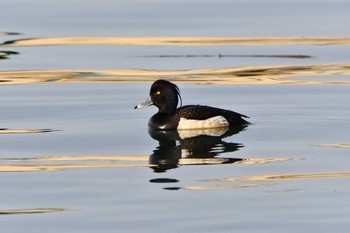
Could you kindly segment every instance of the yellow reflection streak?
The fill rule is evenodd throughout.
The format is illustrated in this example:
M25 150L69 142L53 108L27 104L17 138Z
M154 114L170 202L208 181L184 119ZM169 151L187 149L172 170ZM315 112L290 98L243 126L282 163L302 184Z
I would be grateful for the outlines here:
M43 70L21 71L0 71L0 85L21 84L30 84L48 82L142 82L147 81L152 82L159 78L168 79L169 81L180 82L206 84L345 84L350 85L350 80L338 80L334 77L329 77L325 80L310 79L301 79L305 77L340 75L350 75L350 64L318 64L320 65L276 66L264 66L238 67L215 69L200 69L171 71L153 70ZM301 77L298 79L292 79L295 77Z
M22 33L14 32L0 32L0 36L13 35L22 35Z
M61 45L105 45L128 46L255 46L278 45L335 45L344 44L342 45L350 44L350 37L62 37L60 38L41 38L23 39L8 41L2 44L2 46L38 46Z
M205 181L214 182L248 182L255 181L253 182L260 181L274 181L295 180L316 179L341 178L345 178L350 177L350 171L339 171L337 172L329 172L311 173L289 174L264 175L258 176L247 176L241 177L223 178L207 180Z
M43 133L52 132L56 130L46 129L0 129L0 134L24 134L39 133Z
M200 186L186 186L181 188L181 189L186 190L205 190L220 189L237 188L249 188L253 187L270 186L267 184L232 184L228 185L223 184L219 185L210 185L204 186L206 185Z
M343 148L350 148L350 144L311 144L314 146L323 146L328 147Z
M149 156L58 156L52 157L54 156L50 157L44 157L24 158L0 158L0 162L1 160L5 160L9 161L11 160L32 161L108 161L148 161Z
M0 215L17 214L31 214L42 213L59 212L64 211L68 211L68 209L58 208L37 208L35 209L25 209L7 210L0 210Z
M270 186L274 184L268 183L248 183L251 182L255 182L278 181L290 181L295 180L318 179L343 178L350 178L350 171L340 171L336 172L329 172L311 173L289 174L264 175L256 176L245 176L241 177L221 178L217 179L201 180L207 182L240 182L241 183L209 185L188 186L182 187L179 189L188 190L206 190L217 189L240 188L248 188L253 187ZM241 182L245 183L243 185Z
M107 168L126 167L151 167L155 165L145 164L94 164L81 164L73 165L67 164L65 165L0 165L0 172L27 172L48 171L58 171L68 169L89 168Z
M46 171L56 171L68 169L95 168L104 168L127 167L150 167L155 166L144 162L148 162L148 156L75 156L59 156L57 157L46 157L24 158L0 158L0 172L23 172ZM117 163L122 162L124 163Z
M282 162L291 161L295 161L304 160L301 158L249 158L241 161L236 162L236 164L247 164L251 165L258 164L265 164L275 162Z
M129 167L150 167L157 166L157 164L148 164L149 156L56 156L54 157L45 157L23 158L0 158L0 172L23 172L46 171L56 171L68 169L89 168L106 168ZM231 163L225 164L228 158L222 158L219 157L215 158L180 158L177 164L182 166L187 165L232 165ZM232 164L263 164L267 163L300 160L299 158L249 158Z

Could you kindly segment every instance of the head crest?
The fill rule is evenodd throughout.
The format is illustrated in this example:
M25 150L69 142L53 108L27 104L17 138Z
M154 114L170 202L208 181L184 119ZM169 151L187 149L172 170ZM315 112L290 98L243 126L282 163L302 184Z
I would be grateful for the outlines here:
M182 98L181 97L179 88L177 87L178 86L172 83L173 84L176 91L178 98L179 96L180 102L180 107L182 107Z

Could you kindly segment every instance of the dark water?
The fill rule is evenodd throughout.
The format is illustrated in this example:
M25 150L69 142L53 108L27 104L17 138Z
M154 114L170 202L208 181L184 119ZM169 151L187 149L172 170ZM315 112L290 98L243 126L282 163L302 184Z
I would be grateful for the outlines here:
M247 1L230 2L192 1L139 1L135 2L107 1L68 2L4 1L1 14L0 81L0 104L1 108L0 127L0 224L3 232L261 232L348 232L350 211L345 204L349 202L350 146L349 72L349 3L345 1L301 1L284 3ZM184 104L203 104L231 109L249 116L252 124L241 129L170 132L152 132L147 129L147 120L157 110L153 107L140 110L132 109L136 104L146 99L151 83L158 78L173 80L180 88Z

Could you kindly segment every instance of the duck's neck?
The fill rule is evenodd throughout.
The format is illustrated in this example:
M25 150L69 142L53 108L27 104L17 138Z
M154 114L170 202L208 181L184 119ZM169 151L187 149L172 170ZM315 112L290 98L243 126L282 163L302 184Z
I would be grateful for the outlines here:
M176 107L174 108L166 107L162 107L164 108L159 108L159 109L158 113L167 114L172 114L176 112Z
M176 102L162 106L157 107L159 108L158 114L159 113L168 114L172 114L176 112L177 106L177 100Z

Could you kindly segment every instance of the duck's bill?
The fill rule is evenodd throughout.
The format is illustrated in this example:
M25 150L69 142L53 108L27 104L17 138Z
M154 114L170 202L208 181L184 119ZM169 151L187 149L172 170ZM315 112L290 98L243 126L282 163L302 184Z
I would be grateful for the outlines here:
M135 106L134 109L138 109L146 107L153 105L153 103L150 96L149 96L146 101Z

